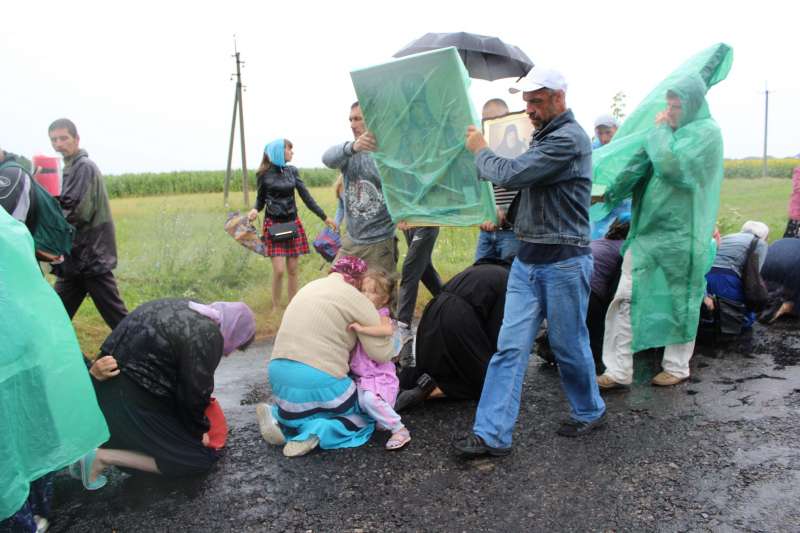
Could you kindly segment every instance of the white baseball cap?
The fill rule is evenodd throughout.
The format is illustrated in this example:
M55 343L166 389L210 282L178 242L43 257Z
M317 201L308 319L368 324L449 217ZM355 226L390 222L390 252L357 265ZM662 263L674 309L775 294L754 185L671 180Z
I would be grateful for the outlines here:
M611 115L606 114L600 116L596 119L594 123L594 127L597 128L602 126L611 127L618 127L619 125L617 120Z
M538 90L542 88L547 88L553 90L566 92L567 88L567 83L563 75L559 72L555 70L541 67L534 67L527 75L512 86L508 91L513 94L520 92L529 92Z

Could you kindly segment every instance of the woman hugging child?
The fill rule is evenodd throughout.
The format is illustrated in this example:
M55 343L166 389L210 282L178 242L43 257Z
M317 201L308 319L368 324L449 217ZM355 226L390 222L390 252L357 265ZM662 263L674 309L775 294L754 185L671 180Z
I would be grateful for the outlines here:
M351 353L350 370L357 387L359 403L363 410L376 420L378 429L391 431L392 434L385 446L387 450L397 450L403 448L411 439L410 434L393 408L399 391L399 382L393 362L379 363L370 359L359 342ZM362 293L369 298L378 310L381 320L379 326L365 326L358 323L351 323L348 328L358 333L378 337L392 337L395 329L391 319L389 310L394 292L394 281L382 273L370 271L363 276L361 287Z

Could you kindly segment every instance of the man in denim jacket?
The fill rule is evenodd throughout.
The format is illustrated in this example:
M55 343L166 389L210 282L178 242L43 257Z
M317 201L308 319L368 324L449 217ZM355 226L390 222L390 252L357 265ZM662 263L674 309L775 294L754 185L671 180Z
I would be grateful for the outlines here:
M498 338L498 350L490 361L472 433L453 445L464 456L509 454L511 450L513 428L518 415L522 385L533 341L543 319L547 319L549 340L558 363L562 384L571 408L571 417L557 430L560 435L573 437L583 435L602 425L605 419L605 405L599 394L585 321L592 269L589 216L591 193L591 141L565 104L566 83L562 75L554 70L537 68L531 71L511 92L521 92L530 118L536 130L529 149L514 159L500 157L491 152L478 129L470 125L465 146L475 154L479 175L504 188L520 191L510 210L521 245L509 276L503 324Z

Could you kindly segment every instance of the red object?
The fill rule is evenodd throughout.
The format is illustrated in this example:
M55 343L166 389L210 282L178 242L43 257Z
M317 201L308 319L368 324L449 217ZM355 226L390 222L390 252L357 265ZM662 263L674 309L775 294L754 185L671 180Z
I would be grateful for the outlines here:
M44 187L52 196L59 196L61 192L62 178L59 158L42 155L35 155L32 159L32 163L34 170L34 177L38 183Z
M210 424L210 428L208 432L209 442L208 447L219 450L225 446L228 434L228 428L224 413L218 401L212 396L204 414L208 419Z

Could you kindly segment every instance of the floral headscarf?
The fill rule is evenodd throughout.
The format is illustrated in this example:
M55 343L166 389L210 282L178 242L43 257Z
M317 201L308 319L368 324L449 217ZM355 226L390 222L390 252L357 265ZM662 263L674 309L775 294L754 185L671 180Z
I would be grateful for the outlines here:
M331 271L342 275L347 283L357 288L359 287L361 279L367 270L367 264L363 259L353 256L343 256L335 261L331 267Z

